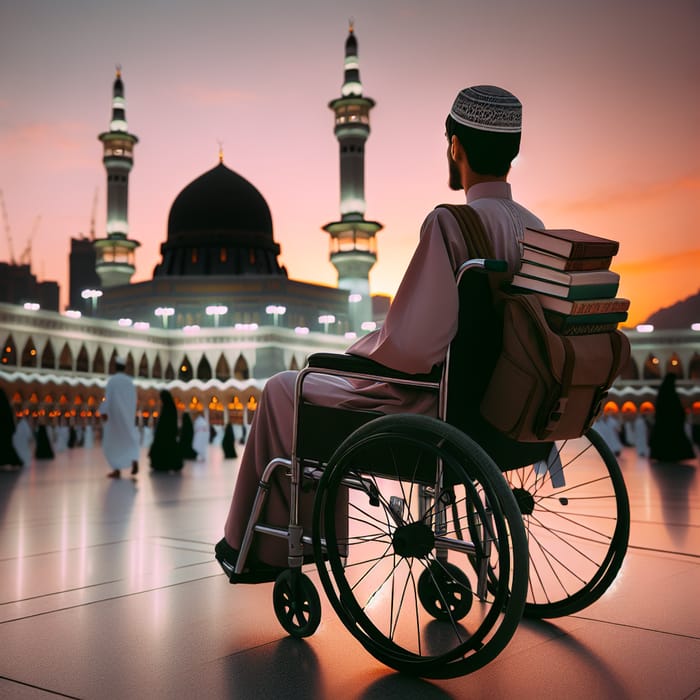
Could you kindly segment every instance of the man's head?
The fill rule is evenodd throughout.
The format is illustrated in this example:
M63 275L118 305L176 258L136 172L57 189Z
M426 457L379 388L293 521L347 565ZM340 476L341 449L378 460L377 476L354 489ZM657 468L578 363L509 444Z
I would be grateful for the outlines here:
M115 359L115 372L124 372L126 368L126 359L122 356L116 356Z
M449 142L448 157L450 168L450 188L460 190L463 186L460 168L455 159L455 148L459 145L463 150L471 170L479 176L504 179L510 169L511 163L519 151L521 131L522 106L519 100L509 92L496 86L483 85L465 88L457 95L446 121L446 134Z

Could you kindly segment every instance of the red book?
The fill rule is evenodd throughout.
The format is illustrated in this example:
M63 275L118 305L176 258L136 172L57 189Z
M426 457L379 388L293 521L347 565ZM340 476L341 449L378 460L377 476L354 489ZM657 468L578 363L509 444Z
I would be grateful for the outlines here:
M572 259L565 256L555 255L551 253L524 245L523 250L522 260L531 262L555 269L573 271L603 270L610 267L613 256L608 256L597 258L584 258Z
M523 243L538 249L547 251L553 254L574 259L613 256L618 253L619 245L617 241L570 229L539 229L525 228Z

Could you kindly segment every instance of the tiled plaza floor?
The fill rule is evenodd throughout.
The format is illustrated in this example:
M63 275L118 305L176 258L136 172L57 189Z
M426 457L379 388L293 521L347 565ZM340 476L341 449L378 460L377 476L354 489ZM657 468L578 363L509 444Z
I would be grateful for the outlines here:
M338 621L321 593L324 615L317 633L304 641L289 638L277 622L271 604L272 585L230 586L213 558L213 545L221 536L238 462L224 459L219 448L211 447L208 462L190 462L179 476L150 474L145 456L137 481L105 479L108 470L99 448L66 450L50 462L37 462L17 473L0 472L0 698L57 698L327 698L400 699L463 698L669 699L700 698L700 481L697 462L681 465L651 464L626 448L620 459L632 502L631 546L619 578L603 598L580 614L547 622L524 621L505 650L486 667L470 675L446 681L418 681L393 672L365 652Z

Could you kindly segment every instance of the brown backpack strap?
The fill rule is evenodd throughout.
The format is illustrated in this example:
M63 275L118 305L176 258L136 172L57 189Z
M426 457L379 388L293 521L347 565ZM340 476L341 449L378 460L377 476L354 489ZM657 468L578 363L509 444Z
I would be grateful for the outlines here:
M457 221L459 225L467 246L468 254L473 257L491 259L495 258L495 255L492 243L478 214L468 205L440 204L439 207L444 208L451 212Z

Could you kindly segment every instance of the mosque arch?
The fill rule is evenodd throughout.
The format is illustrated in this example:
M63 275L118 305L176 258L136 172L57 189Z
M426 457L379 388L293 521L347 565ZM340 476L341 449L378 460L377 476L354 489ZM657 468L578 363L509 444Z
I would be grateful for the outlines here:
M298 364L295 356L292 356L292 357L289 368L291 370L297 371L299 370L299 366Z
M105 374L105 364L104 355L101 347L98 347L93 360L93 365L92 372L98 374Z
M66 371L71 371L73 368L73 356L69 346L67 342L65 342L59 356L59 369Z
M40 366L47 369L55 369L56 363L55 353L52 341L48 339L43 349L41 357L41 361Z
M152 367L151 374L152 378L157 379L161 379L163 374L161 362L159 354L157 354Z
M108 371L109 375L114 374L116 365L116 358L118 355L116 348L114 348L111 354L108 366Z
M25 367L37 367L37 351L31 335L26 342L22 352L21 365Z
M175 378L175 374L174 369L171 362L168 362L165 372L165 379L169 381L173 380Z
M211 366L205 355L202 355L197 367L196 375L198 380L205 381L209 381L212 377L212 373Z
M242 354L240 354L234 366L234 378L240 380L248 380L250 377L250 373L249 366Z
M132 353L129 351L126 356L125 373L131 376L134 376L134 359Z
M141 358L139 365L138 374L139 377L148 378L148 360L145 352L143 352Z
M643 379L660 379L660 359L652 353L649 353L644 365L643 374Z
M223 382L228 380L231 376L231 372L229 364L226 359L223 352L220 355L216 365L215 371L215 375L216 379Z
M17 363L17 356L15 344L11 333L4 342L2 356L0 362L6 366L15 366Z
M688 378L695 380L700 379L700 353L695 352L690 361L688 369Z
M677 353L674 352L669 359L666 365L666 373L671 373L676 375L679 379L683 377L684 373L681 361Z
M192 366L186 354L180 363L178 370L178 379L182 381L190 381L193 377Z
M76 359L76 365L75 370L81 372L89 372L89 359L86 347L82 344Z

